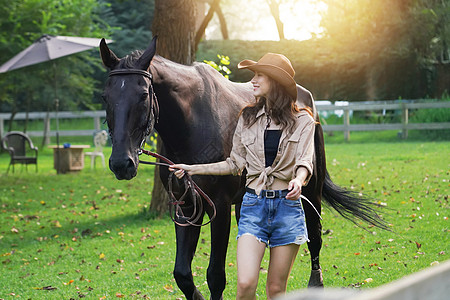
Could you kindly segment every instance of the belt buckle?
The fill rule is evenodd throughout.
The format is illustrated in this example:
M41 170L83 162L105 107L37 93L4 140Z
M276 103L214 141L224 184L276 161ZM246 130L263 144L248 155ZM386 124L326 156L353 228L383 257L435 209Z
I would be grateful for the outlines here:
M272 199L276 197L276 191L274 190L266 190L265 193L266 198Z

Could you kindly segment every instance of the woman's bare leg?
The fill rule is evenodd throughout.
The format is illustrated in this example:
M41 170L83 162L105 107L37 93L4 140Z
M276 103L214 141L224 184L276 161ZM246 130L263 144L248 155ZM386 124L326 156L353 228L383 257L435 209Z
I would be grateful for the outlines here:
M237 245L237 294L236 299L248 299L252 300L256 299L256 292L262 258L263 258L266 245L262 242L258 241L255 236L249 235L243 235L238 238Z
M288 278L297 254L299 249L299 245L293 244L282 246L274 247L270 249L270 259L268 271L266 287L267 299L271 299L277 295L281 293L285 293L287 285Z

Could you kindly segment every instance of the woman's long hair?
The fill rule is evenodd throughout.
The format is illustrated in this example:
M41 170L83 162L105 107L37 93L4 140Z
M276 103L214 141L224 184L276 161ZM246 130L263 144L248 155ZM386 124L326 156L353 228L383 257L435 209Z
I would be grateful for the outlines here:
M259 110L263 108L267 104L266 108L266 112L271 119L284 130L287 129L291 132L293 132L295 128L295 121L296 119L295 114L300 111L296 103L296 99L289 95L284 87L270 77L268 77L270 82L270 90L267 97L259 97L256 102L245 107L241 111L244 121L244 126L249 127L253 125L256 121L256 116ZM267 107L270 107L270 111L267 111Z

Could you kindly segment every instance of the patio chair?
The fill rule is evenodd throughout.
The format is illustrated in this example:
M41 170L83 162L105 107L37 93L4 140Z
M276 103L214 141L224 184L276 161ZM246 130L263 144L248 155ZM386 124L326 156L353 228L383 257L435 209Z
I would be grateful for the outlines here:
M108 133L104 130L100 130L102 131L97 132L94 137L94 144L95 148L94 151L90 152L86 152L85 155L90 157L91 159L91 168L92 170L95 166L95 161L98 156L101 160L103 168L106 168L105 163L105 158L103 152L103 148L106 144L108 137Z
M37 173L38 169L37 161L38 157L38 148L34 146L32 141L25 133L16 131L9 132L2 138L1 143L2 148L6 150L10 155L10 162L6 173L8 173L11 166L14 174L14 164L20 164L25 165L27 170L27 166L30 164L35 164Z

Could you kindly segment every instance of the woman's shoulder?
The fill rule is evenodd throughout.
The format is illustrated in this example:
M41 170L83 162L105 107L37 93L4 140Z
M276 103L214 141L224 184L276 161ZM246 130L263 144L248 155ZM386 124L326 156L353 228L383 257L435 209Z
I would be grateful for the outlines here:
M306 122L315 122L313 117L311 109L307 108L300 108L298 112L297 111L296 116L299 121Z

